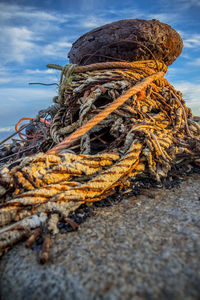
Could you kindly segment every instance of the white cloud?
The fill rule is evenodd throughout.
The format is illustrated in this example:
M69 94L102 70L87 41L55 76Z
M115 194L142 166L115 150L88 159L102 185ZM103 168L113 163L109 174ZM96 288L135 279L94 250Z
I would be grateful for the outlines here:
M4 84L12 82L12 78L10 72L11 71L5 68L1 67L0 70L0 84ZM15 79L16 81L16 78Z
M44 41L38 36L37 32L34 32L29 29L25 27L2 27L0 30L0 41L1 45L0 52L0 58L2 65L12 62L16 62L21 64L28 60L28 61L32 61L38 57L42 58L50 56L60 57L64 59L67 55L67 53L71 47L71 43L67 41L67 37L58 38L53 42Z
M51 88L47 87L43 88L34 87L36 88L30 87L26 87L28 88L1 88L0 91L0 98L3 98L7 100L4 104L7 105L11 105L8 103L15 101L19 103L19 99L20 99L20 103L28 103L33 100L35 102L40 100L50 98L50 102L51 101L53 96L55 96L56 92L56 88ZM2 112L3 111L0 111L0 115Z
M29 69L25 70L25 73L30 74L46 74L44 75L49 74L55 74L57 71L53 69L40 70L38 69Z
M57 70L51 69L28 69L22 70L20 73L17 67L15 68L11 67L9 68L0 68L0 86L4 86L9 84L9 87L14 87L18 86L18 88L23 85L28 87L29 82L38 82L50 84L53 83L58 83L59 81L61 72Z
M191 3L195 5L200 6L200 0L190 0Z
M170 24L174 24L175 22L176 20L177 22L178 16L178 15L174 13L158 13L160 14L153 13L155 14L150 14L148 15L148 19L156 19L162 22Z
M1 64L4 65L11 62L23 64L27 61L32 61L40 56L41 57L49 56L64 57L68 56L66 55L67 48L71 47L71 43L68 42L68 38L63 35L63 24L67 24L69 20L75 18L75 14L71 14L67 15L54 12L47 13L32 7L1 3L0 4L0 56Z
M0 132L11 132L15 129L14 128L9 126L7 127L2 127L0 128Z
M31 56L33 52L36 48L35 40L37 40L34 35L35 34L25 27L1 27L0 29L1 45L2 45L0 51L1 59L4 64L7 62L15 60L16 61L20 63L22 63L27 56Z
M190 65L196 67L200 67L200 58L198 58L193 60L187 63Z
M13 18L18 19L22 20L21 21L25 20L33 23L37 20L40 22L46 22L51 21L62 22L66 21L67 16L63 14L64 15L57 14L52 12L50 13L35 9L34 7L28 6L22 6L15 4L10 4L8 5L4 3L0 3L0 11L1 21L9 21L13 19Z
M174 84L177 90L179 90L183 93L184 99L190 105L194 107L195 106L200 106L200 84L193 83L189 82L181 81L182 82L177 82Z
M32 117L36 116L37 112L42 109L46 108L50 105L53 104L52 99L56 94L57 96L57 91L56 87L46 87L40 88L42 87L34 86L36 87L18 88L0 88L0 99L5 99L6 101L1 101L0 120L0 127L8 127L17 123L20 118L25 117Z
M200 6L200 1L198 0L189 0L191 1L185 0L178 0L178 4L180 5L180 9L182 6L184 9L188 9L194 6Z
M95 10L96 7L98 3L97 4L97 0L81 0L79 3L79 9L85 11L91 10ZM102 3L102 0L101 1Z
M186 102L186 105L191 108L194 114L196 115L200 115L200 84L193 83L182 81L183 82L178 82L174 84L175 88L183 93L183 98Z
M112 21L113 20L107 20L109 19L94 16L90 15L88 16L82 20L81 21L79 25L80 26L83 28L90 29L90 28L92 29L103 25Z
M194 48L199 49L200 45L200 34L196 33L190 34L182 32L180 32L181 36L183 39L184 47L187 48Z
M67 49L68 51L70 47L71 49L72 44L68 42L58 41L57 41L43 47L43 55L50 56L61 57L63 58L67 56ZM62 39L65 40L65 38Z
M173 81L177 82L177 78L179 77L184 78L188 78L190 79L194 74L194 69L189 66L191 66L191 62L187 62L185 63L182 59L182 62L178 64L177 62L176 67L172 66L174 65L169 66L167 71L166 76L169 81Z
M2 77L4 78L0 78L0 84L4 84L9 83L12 81L12 78L8 77Z
M180 70L181 69L177 68L170 66L167 71L166 76L169 81L175 79L176 79L177 75L180 74Z

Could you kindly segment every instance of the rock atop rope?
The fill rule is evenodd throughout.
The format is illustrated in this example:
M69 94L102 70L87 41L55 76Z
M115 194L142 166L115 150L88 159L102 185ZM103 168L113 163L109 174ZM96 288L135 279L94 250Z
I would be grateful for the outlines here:
M170 26L154 19L152 20L129 19L127 20L122 20L99 27L81 36L78 40L74 42L68 56L70 60L70 63L82 65L86 65L99 62L122 60L129 61L147 60L156 58L158 60L162 61L167 65L171 65L181 53L183 45L180 35Z
M98 47L91 44L91 50L94 54L94 46L101 51L105 51L104 60L110 55L114 58L114 47L102 47L103 43L114 40L119 47L116 54L119 59L133 60L130 54L135 56L136 61L128 62L120 61L97 63L82 66L70 65L63 67L55 64L48 67L62 70L56 107L38 112L37 118L32 118L40 130L39 135L29 134L22 135L33 142L41 136L40 150L46 153L38 153L18 160L4 166L0 173L0 255L9 250L16 243L29 235L26 246L30 246L37 242L37 237L43 238L40 261L44 263L48 261L50 245L50 236L58 234L60 223L69 224L73 229L77 229L79 225L69 218L82 204L99 201L115 194L122 197L128 193L135 193L138 179L162 183L166 177L171 178L170 174L175 175L184 170L191 170L200 164L200 126L193 118L192 112L186 105L181 94L164 78L167 68L166 64L170 64L180 53L179 35L168 26L157 21L126 20L121 23L122 36L119 29L116 25L115 36L107 34L107 41L103 33L113 24L107 25L95 31L96 37L100 32ZM132 35L136 42L134 48L128 48L130 43L125 43L120 48L120 43L124 35L126 25L130 23L135 25ZM83 50L78 51L83 64L89 63L84 57L84 41L82 41ZM20 132L18 126L24 118L16 124L16 132ZM127 41L131 36L128 30ZM148 55L153 56L147 61ZM95 56L88 56L92 60ZM111 52L107 54L106 49Z

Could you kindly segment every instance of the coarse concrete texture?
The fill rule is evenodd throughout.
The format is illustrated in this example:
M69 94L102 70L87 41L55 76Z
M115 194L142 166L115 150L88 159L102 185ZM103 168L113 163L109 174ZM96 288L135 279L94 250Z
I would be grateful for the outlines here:
M58 300L71 299L134 299L138 300L145 299L151 300L158 299L200 299L200 190L200 175L193 174L177 187L170 190L164 189L154 189L146 190L144 194L137 197L126 197L119 203L109 207L95 208L94 214L83 223L78 231L65 234L58 234L51 244L51 259L45 266L39 264L35 252L24 247L23 243L19 243L0 260L0 292L2 300L33 300L54 299Z

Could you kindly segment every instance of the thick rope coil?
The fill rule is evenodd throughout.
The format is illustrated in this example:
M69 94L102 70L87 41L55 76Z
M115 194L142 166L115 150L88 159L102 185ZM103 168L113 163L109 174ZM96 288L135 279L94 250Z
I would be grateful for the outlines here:
M132 63L120 62L97 64L86 66L68 66L63 68L57 65L50 66L62 71L59 92L59 101L60 108L53 120L51 127L51 137L57 145L45 154L40 153L36 155L24 158L15 164L3 169L0 175L0 193L1 197L0 216L0 252L4 251L7 247L18 241L33 229L44 225L48 233L51 229L56 233L58 219L67 217L69 213L77 209L82 203L98 201L116 192L116 188L120 189L134 184L136 176L141 175L152 177L158 181L167 176L172 166L181 163L185 160L193 162L199 161L200 137L200 126L193 119L191 110L187 108L181 94L175 90L163 76L167 69L163 62L147 61L141 61Z

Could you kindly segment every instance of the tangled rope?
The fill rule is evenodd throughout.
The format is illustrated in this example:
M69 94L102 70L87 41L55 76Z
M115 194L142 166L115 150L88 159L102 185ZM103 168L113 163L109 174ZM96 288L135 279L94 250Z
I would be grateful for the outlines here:
M49 107L45 109L39 111L36 117L24 117L19 120L15 126L15 132L0 142L0 170L4 167L7 162L8 165L11 161L16 160L22 157L33 154L40 151L41 144L43 144L43 151L45 143L49 144L48 143L49 137L49 132L52 120L60 107L58 104L54 104ZM9 140L9 143L5 144L8 140ZM18 137L12 138L17 135Z
M123 62L103 63L86 66L72 66L65 68L55 65L49 65L62 71L59 93L56 101L60 108L53 119L50 130L51 141L56 145L45 154L40 153L22 160L2 170L0 180L0 192L2 199L0 210L0 249L3 251L26 235L30 235L32 229L46 225L46 232L58 233L57 224L60 218L66 219L69 213L77 209L82 203L98 201L125 187L134 186L134 180L138 175L152 177L158 181L167 176L173 165L184 163L184 161L199 162L200 138L200 126L193 119L191 110L187 108L181 94L164 78L167 68L162 62L154 61L139 61L130 63Z

